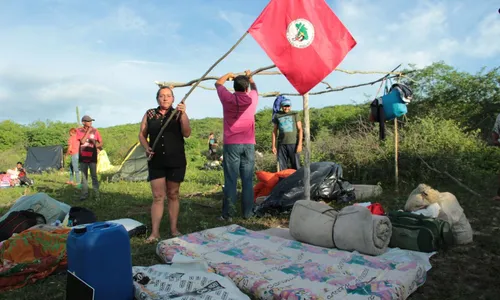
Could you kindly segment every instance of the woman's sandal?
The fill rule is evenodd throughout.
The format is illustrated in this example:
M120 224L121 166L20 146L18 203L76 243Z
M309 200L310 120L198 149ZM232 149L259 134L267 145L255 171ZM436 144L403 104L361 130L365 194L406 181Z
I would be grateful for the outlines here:
M150 237L146 239L145 242L146 244L150 244L157 243L161 240L160 239L159 237Z
M178 231L174 234L171 235L173 236L171 237L176 238L183 235L183 234Z

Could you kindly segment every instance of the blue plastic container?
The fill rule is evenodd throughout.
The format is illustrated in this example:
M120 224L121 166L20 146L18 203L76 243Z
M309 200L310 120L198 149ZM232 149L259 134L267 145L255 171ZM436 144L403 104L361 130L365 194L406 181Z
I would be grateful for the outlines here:
M384 111L386 121L390 121L397 117L399 117L407 113L407 105L402 99L401 95L397 89L393 89L390 93L382 97L382 103Z
M88 225L76 226L72 229L68 237L67 242L68 271L75 273L81 279L94 288L96 300L133 300L134 294L130 239L128 233L124 227L120 224L108 222L97 222Z

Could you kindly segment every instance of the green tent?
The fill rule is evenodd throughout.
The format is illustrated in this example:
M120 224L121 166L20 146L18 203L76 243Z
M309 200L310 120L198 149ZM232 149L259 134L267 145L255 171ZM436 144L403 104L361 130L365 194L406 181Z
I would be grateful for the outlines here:
M112 181L115 182L122 180L127 181L146 181L148 176L148 167L146 154L144 148L139 144L141 143L137 143L131 147L121 165L117 173L112 177Z

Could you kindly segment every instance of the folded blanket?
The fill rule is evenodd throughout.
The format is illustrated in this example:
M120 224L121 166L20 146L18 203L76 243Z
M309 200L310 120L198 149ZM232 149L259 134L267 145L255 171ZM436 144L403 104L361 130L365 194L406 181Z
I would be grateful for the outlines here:
M366 208L361 206L346 206L338 213L334 228L334 241L337 248L349 251L357 251L364 254L373 255L379 255L385 253L389 244L392 233L392 227L389 219L384 216L372 215L370 211Z

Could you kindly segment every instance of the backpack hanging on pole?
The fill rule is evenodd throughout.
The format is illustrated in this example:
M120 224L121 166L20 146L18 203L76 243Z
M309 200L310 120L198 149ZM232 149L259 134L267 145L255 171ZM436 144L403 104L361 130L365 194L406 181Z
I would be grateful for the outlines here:
M386 120L389 121L402 116L407 113L407 104L411 101L412 95L412 91L406 86L397 82L396 84L391 84L391 86L387 93L382 97L382 104L384 111ZM387 84L386 87L387 90Z
M373 100L370 106L370 122L378 122L380 126L380 139L385 140L385 121L389 121L406 114L407 112L407 104L411 102L413 94L411 89L406 85L399 83L392 84L392 80L388 79L383 82L384 86L384 95ZM391 85L389 86L389 80Z

